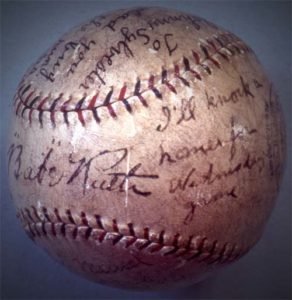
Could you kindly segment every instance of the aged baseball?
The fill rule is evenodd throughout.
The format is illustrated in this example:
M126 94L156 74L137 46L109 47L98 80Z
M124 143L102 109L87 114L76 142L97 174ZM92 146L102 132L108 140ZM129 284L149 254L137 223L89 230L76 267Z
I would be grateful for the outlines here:
M31 239L68 268L94 281L118 287L144 289L189 284L200 280L210 273L240 258L258 241L273 207L279 187L284 159L285 138L281 114L275 91L252 50L235 35L199 17L161 8L136 8L129 10L120 10L96 17L61 37L26 73L16 92L7 160L11 192L20 221Z

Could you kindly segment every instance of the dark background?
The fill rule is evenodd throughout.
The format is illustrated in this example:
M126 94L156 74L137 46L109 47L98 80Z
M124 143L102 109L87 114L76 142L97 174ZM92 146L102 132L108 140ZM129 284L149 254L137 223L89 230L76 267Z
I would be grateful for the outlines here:
M154 299L291 299L291 156L287 160L285 174L277 204L261 240L253 250L238 262L198 285L183 289L158 292L139 293L109 288L90 282L71 273L55 262L27 238L16 219L13 206L9 197L5 167L5 140L12 100L17 85L26 69L65 32L73 26L94 16L116 8L135 6L164 6L174 8L201 16L233 32L249 44L258 56L278 91L286 120L288 143L288 156L291 151L291 53L291 2L285 1L117 1L1 1L1 113L0 117L1 131L1 181L1 299Z

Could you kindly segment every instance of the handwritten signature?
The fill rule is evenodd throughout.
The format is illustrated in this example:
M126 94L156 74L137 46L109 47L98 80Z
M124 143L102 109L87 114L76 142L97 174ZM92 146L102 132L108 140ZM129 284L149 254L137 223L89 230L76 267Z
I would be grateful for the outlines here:
M68 186L77 185L81 185L83 196L90 189L97 189L103 191L112 192L114 191L122 193L127 191L131 191L135 194L144 197L149 197L152 193L147 182L149 180L155 180L160 177L156 174L148 174L144 172L142 163L138 163L131 167L125 172L120 171L124 161L127 161L128 153L128 148L123 148L112 150L104 150L91 157L74 158L75 155L71 153L62 161L62 164L56 164L57 159L55 155L57 149L52 147L44 154L40 162L37 166L24 166L24 153L25 147L21 144L11 144L8 151L8 169L13 175L16 180L22 179L22 180L35 182L40 185L46 185L50 188L60 184L64 184ZM137 182L141 177L143 180L143 187ZM65 172L64 169L71 170ZM98 172L93 172L93 170L98 170ZM63 169L59 166L62 165Z

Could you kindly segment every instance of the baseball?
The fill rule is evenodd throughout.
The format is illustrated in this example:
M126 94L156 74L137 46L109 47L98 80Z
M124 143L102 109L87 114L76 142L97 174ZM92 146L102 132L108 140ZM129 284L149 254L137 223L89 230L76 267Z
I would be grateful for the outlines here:
M237 260L249 251L260 238L275 202L281 178L285 153L285 136L281 112L274 87L265 74L261 65L252 50L237 36L199 17L163 8L135 8L120 10L98 16L73 29L62 37L27 71L19 85L13 103L13 110L7 159L11 194L20 220L25 231L32 240L69 269L93 281L121 288L150 289L191 284L203 279L209 274Z

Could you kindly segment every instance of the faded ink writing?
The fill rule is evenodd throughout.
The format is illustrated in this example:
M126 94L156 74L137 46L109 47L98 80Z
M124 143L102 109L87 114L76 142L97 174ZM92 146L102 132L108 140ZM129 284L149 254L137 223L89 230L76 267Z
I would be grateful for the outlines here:
M200 196L194 201L189 201L186 205L186 207L188 211L184 219L183 224L188 225L193 221L194 215L196 211L199 207L203 207L216 202L220 200L222 200L226 198L231 199L229 198L235 199L238 197L236 193L236 188L234 185L233 187L225 190L221 190L213 194L206 195Z
M147 28L142 27L132 31L127 27L122 27L119 32L121 37L116 43L110 46L105 50L105 54L102 55L95 64L94 68L84 78L78 88L89 89L90 85L95 85L98 87L106 84L106 80L105 76L107 71L114 63L114 61L118 56L123 55L127 58L134 58L135 54L133 50L130 46L132 42L139 41L143 43L141 44L148 47L150 45L155 51L159 51L163 47L165 47L169 56L178 48L178 44L173 41L173 33L165 33L162 39L158 38L153 40L153 33L151 36Z
M39 71L42 76L47 80L51 82L55 82L55 77L63 62L66 56L68 56L70 52L74 62L69 66L69 69L66 74L68 75L73 74L76 69L82 60L84 60L86 53L97 43L93 40L87 41L80 40L78 41L69 41L64 45L60 55L52 62L50 67L48 64L42 64ZM77 55L73 55L72 52L75 54Z
M252 156L249 152L244 159L240 161L233 165L228 166L225 170L221 171L215 171L214 163L208 163L206 170L202 171L201 168L197 170L195 167L191 167L188 171L181 176L172 178L169 183L169 193L173 194L180 190L181 191L185 191L188 189L193 189L198 187L201 185L210 185L219 180L230 177L244 170L251 170L257 166L258 167L258 171L260 174L265 164L265 160L263 156Z

